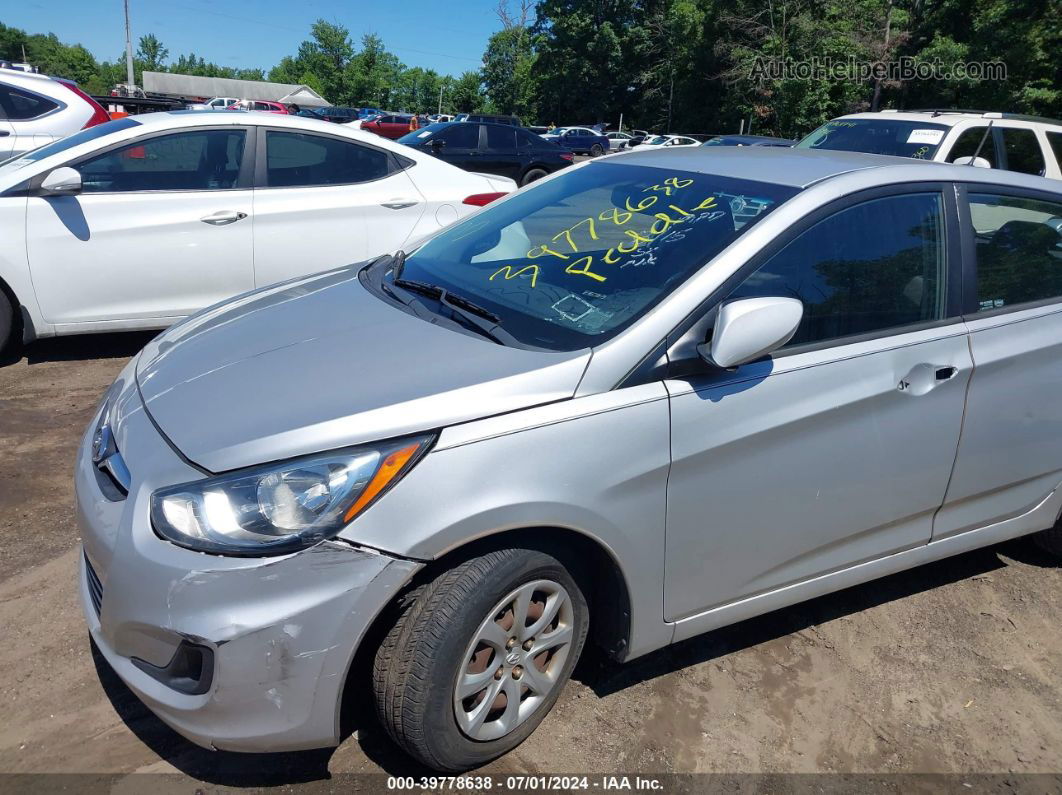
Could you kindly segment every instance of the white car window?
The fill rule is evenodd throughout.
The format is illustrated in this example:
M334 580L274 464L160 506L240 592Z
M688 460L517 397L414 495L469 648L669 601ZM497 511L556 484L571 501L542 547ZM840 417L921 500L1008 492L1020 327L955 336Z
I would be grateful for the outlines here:
M59 107L58 103L45 97L12 86L0 85L0 108L7 119L11 121L26 121L41 117Z
M387 176L392 171L392 161L385 151L355 143L324 136L271 130L267 132L266 183L268 187L302 187L353 184L371 181Z
M236 186L244 150L245 131L240 129L227 130L191 130L134 142L81 162L76 167L82 176L83 192L190 191L229 189Z

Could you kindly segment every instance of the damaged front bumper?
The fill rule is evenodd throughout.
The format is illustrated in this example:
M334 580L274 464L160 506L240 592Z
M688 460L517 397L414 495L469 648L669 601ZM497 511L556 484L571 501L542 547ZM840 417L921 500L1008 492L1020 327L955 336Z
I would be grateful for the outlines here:
M92 423L77 456L75 483L84 552L80 564L80 594L90 633L105 658L120 677L154 713L184 736L205 747L254 752L306 749L336 744L339 739L339 708L347 672L358 645L372 621L421 565L332 540L295 554L269 558L229 558L182 549L157 537L149 525L149 494L159 487L204 477L172 451L147 418L134 388L118 386L115 391L116 440L132 478L127 495L120 499L100 489L99 471L90 458Z

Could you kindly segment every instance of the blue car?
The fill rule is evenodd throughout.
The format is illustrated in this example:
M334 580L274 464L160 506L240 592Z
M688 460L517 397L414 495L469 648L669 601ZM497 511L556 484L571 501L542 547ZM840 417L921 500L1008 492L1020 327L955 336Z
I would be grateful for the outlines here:
M593 129L585 127L562 127L542 135L545 140L558 144L563 148L576 154L588 154L595 157L608 152L610 148L609 139L603 134Z

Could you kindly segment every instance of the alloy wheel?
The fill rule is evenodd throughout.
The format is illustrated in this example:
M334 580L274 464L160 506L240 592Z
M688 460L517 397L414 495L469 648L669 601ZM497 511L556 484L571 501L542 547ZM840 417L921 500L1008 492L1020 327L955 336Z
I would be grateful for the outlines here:
M565 588L552 580L540 579L519 586L499 601L478 628L464 655L465 664L459 672L454 684L453 701L457 723L463 733L474 740L487 741L505 736L522 724L537 710L556 686L569 653L574 632L574 613L570 597Z

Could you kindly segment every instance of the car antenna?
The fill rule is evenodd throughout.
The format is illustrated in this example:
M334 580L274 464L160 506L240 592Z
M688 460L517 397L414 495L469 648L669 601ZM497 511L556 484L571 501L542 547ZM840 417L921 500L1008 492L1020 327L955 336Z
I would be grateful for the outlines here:
M993 120L989 120L989 123L973 155L967 165L973 166L981 151L991 131L993 123Z

